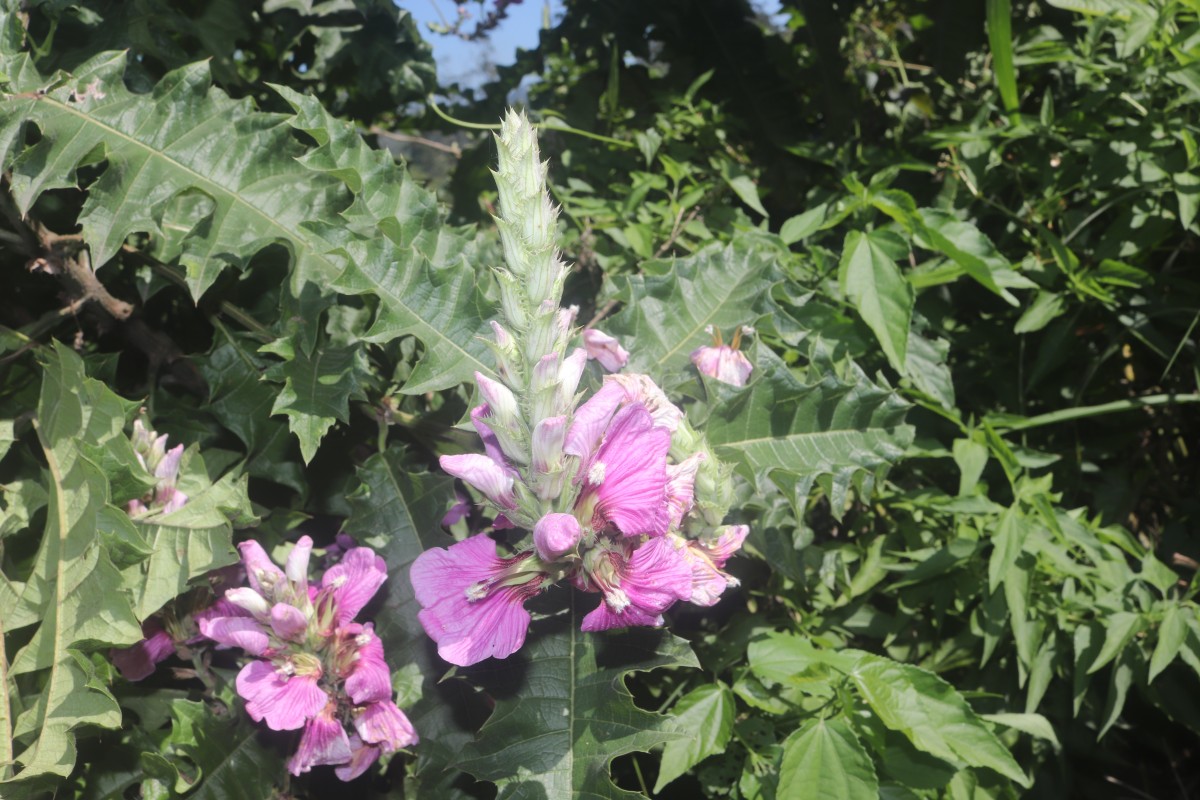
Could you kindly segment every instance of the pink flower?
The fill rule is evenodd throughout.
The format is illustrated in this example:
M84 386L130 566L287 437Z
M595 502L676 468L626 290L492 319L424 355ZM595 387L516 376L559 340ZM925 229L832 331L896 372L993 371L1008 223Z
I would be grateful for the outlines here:
M618 408L639 403L650 413L654 426L674 433L684 414L672 404L659 387L648 376L641 374L619 374L606 376L604 386L576 410L565 439L564 452L577 457L586 465L602 438Z
M738 580L722 570L726 562L742 545L749 531L748 525L730 525L714 540L680 540L684 545L681 551L690 567L692 576L690 602L705 607L715 605L726 588L738 585Z
M505 658L522 646L531 617L522 605L525 600L539 592L545 575L537 567L530 551L508 559L499 558L493 541L485 535L476 535L446 548L435 548L421 554L411 566L410 577L418 601L422 607L418 617L429 636L437 642L439 655L448 662L461 666L473 664L490 657Z
M272 596L276 585L286 580L284 573L270 558L260 544L252 539L238 544L238 546L250 585L256 592L265 596Z
M593 529L602 530L609 521L627 536L645 535L658 536L666 533L670 522L666 493L667 478L666 459L671 443L670 431L654 425L650 414L642 404L634 403L620 410L613 419L592 459L580 467L584 477L582 490L576 504L576 513L586 520L590 519Z
M146 638L128 648L112 650L110 654L113 663L128 681L141 681L153 673L157 664L175 653L174 641L157 620L150 619L142 624L142 632Z
M595 329L588 328L584 330L582 335L588 358L597 360L607 372L616 372L625 366L628 362L629 354L620 344L616 338Z
M199 628L202 635L226 647L238 647L255 656L267 655L271 644L270 635L262 623L250 616L218 617L213 616L199 620Z
M330 697L318 685L320 670L316 664L305 664L303 674L290 661L278 670L267 661L254 660L241 669L236 680L237 693L244 699L247 712L255 721L264 721L272 730L293 730L302 727L306 721L316 716L325 707Z
M470 511L470 504L468 496L456 489L455 492L455 502L446 512L442 519L441 524L444 528L449 528L468 515Z
M412 725L404 713L390 700L371 703L364 708L356 710L355 727L358 734L365 743L378 745L385 754L417 743L419 739Z
M562 513L553 513L543 516L535 525L533 531L534 546L539 558L546 562L554 562L575 549L582 536L581 526L574 515Z
M333 718L337 708L336 702L329 702L319 714L308 721L296 752L288 762L288 771L293 775L298 776L309 771L313 766L324 765L339 765L351 761L351 748L349 739L340 721Z
M692 573L689 565L672 541L665 537L648 540L636 548L628 541L613 542L611 546L600 545L584 556L584 575L579 579L584 589L600 591L603 597L599 607L585 616L581 627L582 631L597 631L633 625L659 626L663 623L662 613L678 600L688 600L692 591Z
M722 382L738 387L744 386L754 367L743 353L724 344L716 346L702 346L691 353L691 361L701 373Z

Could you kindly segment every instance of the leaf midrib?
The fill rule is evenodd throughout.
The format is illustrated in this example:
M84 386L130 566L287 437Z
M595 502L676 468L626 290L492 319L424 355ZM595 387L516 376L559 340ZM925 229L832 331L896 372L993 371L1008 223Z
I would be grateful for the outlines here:
M52 97L46 95L40 101L50 103L53 107L111 134L150 155L176 167L181 171L193 177L202 188L213 187L214 194L229 196L240 206L251 211L253 215L267 222L269 226L283 233L284 238L298 241L316 258L330 267L331 272L338 272L338 266L324 254L319 252L308 238L294 231L279 220L252 204L237 191L218 184L182 162L167 155L165 151L156 149L137 139L91 116L84 114Z

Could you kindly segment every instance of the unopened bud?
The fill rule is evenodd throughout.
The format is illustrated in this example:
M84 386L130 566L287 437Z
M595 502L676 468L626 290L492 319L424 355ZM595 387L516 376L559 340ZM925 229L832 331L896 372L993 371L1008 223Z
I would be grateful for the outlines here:
M572 514L558 513L544 515L535 525L533 531L534 547L540 559L547 562L554 562L575 549L582 536L582 531L578 521Z

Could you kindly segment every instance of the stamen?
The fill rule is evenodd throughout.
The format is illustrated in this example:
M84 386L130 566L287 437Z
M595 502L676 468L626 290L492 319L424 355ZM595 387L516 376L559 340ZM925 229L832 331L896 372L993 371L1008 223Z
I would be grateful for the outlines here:
M347 582L348 578L349 577L344 574L336 576L331 582L331 586L335 588L339 588Z
M465 596L469 602L475 602L486 598L488 594L488 581L479 581L468 586L465 591Z
M363 633L355 636L355 643L360 647L364 647L371 642L372 638L369 633Z
M632 604L625 592L619 588L613 588L605 593L605 600L614 613L620 614Z
M602 462L597 460L590 468L588 474L588 482L597 486L603 483L606 473L606 465Z

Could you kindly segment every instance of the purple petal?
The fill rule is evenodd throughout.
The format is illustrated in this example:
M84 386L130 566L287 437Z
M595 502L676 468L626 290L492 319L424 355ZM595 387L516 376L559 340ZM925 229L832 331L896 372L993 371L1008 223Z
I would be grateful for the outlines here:
M360 776L379 758L381 752L378 746L364 743L357 733L352 733L349 738L351 751L351 758L349 764L335 768L335 773L340 780L348 782Z
M679 464L668 466L666 470L667 480L665 489L669 510L671 528L678 528L684 517L692 510L694 498L694 484L697 471L706 456L704 452L697 452Z
M339 765L349 763L352 757L350 741L340 721L334 719L332 711L337 707L331 703L317 716L308 721L296 752L288 762L288 770L293 775L298 776L311 770L312 766L325 765Z
M386 562L369 548L360 547L350 550L340 562L326 571L322 579L322 587L334 586L335 600L337 608L336 623L340 625L352 621L387 579Z
M130 647L111 651L110 658L126 680L133 681L143 680L154 672L156 664L166 659L176 651L172 638L156 622L148 621L143 624L143 632L148 637Z
M584 330L582 335L588 358L597 360L607 372L616 372L626 365L630 354L622 347L617 339L598 330L589 328Z
M666 495L666 457L670 447L671 434L668 430L654 425L650 413L640 404L631 404L617 413L587 472L581 502L590 494L596 494L595 514L615 524L624 535L663 535L669 527L670 517Z
M441 456L440 463L443 470L453 476L463 480L480 491L491 500L503 508L512 509L516 507L516 500L513 492L514 480L512 471L504 468L488 456L479 454Z
M306 535L298 540L287 557L285 568L285 573L290 581L298 587L298 593L303 593L307 591L308 571L308 566L313 544L312 539Z
M583 465L587 464L600 441L613 415L624 398L624 393L620 386L606 381L603 387L575 411L563 448L565 453L578 457Z
M252 588L264 595L272 595L274 586L285 579L284 573L274 564L260 544L252 539L238 544L249 582Z
M361 739L365 742L379 745L384 752L388 753L417 743L419 739L415 730L405 714L390 700L368 704L355 719L355 727Z
M424 607L418 617L426 631L439 645L439 655L448 662L461 666L477 663L488 657L504 658L522 647L531 616L523 607L524 600L537 591L541 580L535 579L526 585L497 588L478 599L468 598L467 590L490 579L506 564L497 557L495 544L488 536L477 535L445 549L435 548L422 553L411 566L410 577L418 602Z
M482 441L487 456L500 466L507 464L507 459L492 428L485 422L491 413L490 407L485 403L472 409L470 416L473 424Z
M181 459L185 447L181 444L166 452L164 456L155 469L154 476L159 479L173 482L177 477Z
M206 637L222 645L241 648L249 654L257 656L263 655L268 649L270 645L269 635L260 623L249 617L218 617L202 619L199 623L200 631Z
M619 585L614 591L605 590L601 606L586 616L581 627L585 632L632 625L661 625L662 613L677 601L690 599L692 592L692 569L685 555L669 537L657 537L641 544L619 571Z
M328 696L317 684L317 675L303 675L281 676L269 662L255 659L240 671L236 680L237 693L244 699L247 712L255 721L264 721L272 730L292 730L300 728L308 720L320 713L328 701Z
M606 376L605 382L618 384L623 390L625 395L625 403L640 403L646 407L654 421L654 425L675 432L684 413L670 401L658 385L648 375L635 373Z
M236 587L226 591L224 599L230 604L242 611L246 612L257 617L267 617L270 613L270 604L263 596L253 589L246 587ZM245 616L243 614L225 616ZM205 616L215 616L210 613Z
M361 704L392 699L392 689L390 672L384 658L382 643L370 624L363 626L362 632L357 634L355 638L365 642L356 649L357 658L345 683L345 690L355 704Z
M752 365L743 353L726 345L720 345L715 347L707 346L699 348L691 353L691 360L701 373L722 382L738 387L744 386L753 369Z
M279 638L287 640L300 640L308 629L308 620L304 613L295 607L285 603L277 603L271 608L270 615L272 629Z

